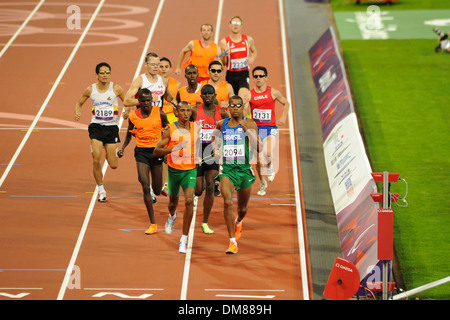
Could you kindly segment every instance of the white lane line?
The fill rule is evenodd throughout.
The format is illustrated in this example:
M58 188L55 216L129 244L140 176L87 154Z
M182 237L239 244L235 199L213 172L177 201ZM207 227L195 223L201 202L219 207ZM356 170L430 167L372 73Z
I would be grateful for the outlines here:
M52 87L44 102L40 108L30 127L28 129L25 135L0 179L0 187L1 187L27 141L34 129L42 114L46 108L49 102L60 82L70 64L82 43L85 37L96 17L105 0L101 0L89 22L71 53L59 75Z
M11 45L20 33L28 23L36 12L38 11L45 1L46 0L41 0L31 13L29 14L27 18L22 24L12 37L10 39L0 52L0 58L1 58Z
M95 205L97 201L98 191L98 187L96 186L88 209L76 244L73 253L57 298L57 300L62 300L63 298L73 270L86 230ZM140 71L142 65L141 63L145 57L156 27L162 8L164 4L164 0L160 0L159 5L154 18L152 25L139 61L139 63L134 76L133 79L136 78ZM107 160L105 162L102 171L104 176L108 165ZM121 126L124 118L120 116L119 125L119 129ZM93 21L98 12L99 6L95 13L90 22ZM100 2L103 4L104 0Z
M309 301L309 290L306 257L305 235L304 234L302 212L300 194L298 179L299 178L298 171L296 154L297 154L294 134L295 134L294 130L293 107L291 96L291 83L289 71L289 62L287 53L286 30L284 11L283 0L278 0L280 20L280 25L282 41L284 72L285 78L287 99L292 107L289 110L289 128L291 128L290 140L291 150L291 156L293 165L293 175L296 203L297 224L298 234L301 272L302 290L304 299Z
M215 35L214 42L217 44L219 44L219 36L221 24L222 15L223 7L223 0L219 0L219 4L218 9L217 18L215 30Z
M222 294L218 294L214 295L217 297L234 298L240 298L257 299L272 299L276 297L275 295L240 295Z

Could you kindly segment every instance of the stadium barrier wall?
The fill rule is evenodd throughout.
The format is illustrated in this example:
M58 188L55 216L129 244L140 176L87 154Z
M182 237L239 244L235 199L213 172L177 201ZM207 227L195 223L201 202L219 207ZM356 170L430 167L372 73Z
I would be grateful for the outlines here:
M371 175L372 171L359 128L343 61L338 49L337 41L331 25L309 50L309 54L313 79L318 99L318 108L323 138L323 149L326 169L337 221L342 257L356 265L360 274L361 281L379 282L381 278L380 264L377 258L377 210L379 205L372 200L370 193L377 193L377 187Z

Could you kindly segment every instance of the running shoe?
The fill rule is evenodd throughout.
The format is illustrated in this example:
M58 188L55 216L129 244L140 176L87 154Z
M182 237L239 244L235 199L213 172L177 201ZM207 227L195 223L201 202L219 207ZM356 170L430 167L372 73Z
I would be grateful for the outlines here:
M235 236L236 240L239 240L241 236L242 232L242 227L243 223L242 220L239 226L238 227L235 220Z
M237 244L234 244L234 243L230 241L228 249L227 248L226 254L237 254L238 252L238 248Z
M170 213L167 221L165 225L165 231L167 234L171 234L173 230L175 221L176 219L176 213L175 216L172 220Z
M168 185L169 184L165 183L161 191L161 195L162 195L166 197L169 195L168 192Z
M157 203L157 199L155 194L154 193L152 189L151 193L152 199L153 204Z
M257 190L257 195L262 196L266 195L267 182L266 181L262 181L260 185L260 187L258 191Z
M202 228L202 232L206 234L214 234L214 231L211 229L210 228L208 224L209 223L202 223L201 228Z
M187 252L187 242L180 241L179 246L179 253L186 254Z
M157 225L155 224L151 224L149 228L149 230L148 228L145 232L145 234L149 235L153 234L157 232Z
M101 202L105 202L107 201L106 192L99 192L99 196L98 201Z

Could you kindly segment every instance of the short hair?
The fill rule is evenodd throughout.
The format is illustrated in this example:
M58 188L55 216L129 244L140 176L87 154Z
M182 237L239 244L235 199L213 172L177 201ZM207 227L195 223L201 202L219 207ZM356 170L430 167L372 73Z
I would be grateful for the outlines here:
M161 63L163 61L167 61L168 62L170 67L172 67L171 61L166 57L161 57L163 58L160 58Z
M214 60L210 62L208 67L208 71L213 65L220 65L223 70L223 66L221 62L217 60Z
M97 64L95 70L96 74L99 74L100 69L103 65L104 66L108 67L111 72L111 68L109 64L105 62L100 62L102 63Z
M159 58L159 57L156 53L152 52L151 52L147 54L145 58L145 59L146 64L151 57Z
M252 73L253 76L254 74L254 72L258 70L263 71L266 76L268 75L267 69L265 67L261 66L256 66L258 67L253 68Z
M152 95L151 91L147 88L141 88L140 90L139 88L138 94L138 98L140 99L143 97L141 96L148 95Z
M186 105L190 107L191 107L190 103L186 101L182 100L184 101L180 101L176 106L177 110L179 110L177 109L183 105Z
M241 17L237 15L236 15L232 17L231 17L229 21L231 23L232 20L236 18L240 20L242 25L243 21Z
M198 67L197 66L193 64L188 64L190 65L186 66L185 71L185 73L187 69L190 68L195 68L198 73Z
M235 95L229 98L229 102L231 102L231 100L239 99L241 102L241 104L243 104L243 100L242 97L238 96L239 95Z
M214 31L214 29L212 25L213 24L207 23L205 23L201 25L200 30L201 32L204 25L205 26L209 26L210 27L212 32Z
M201 94L204 95L208 93L212 93L210 92L205 92L208 91L212 91L213 94L215 94L215 88L210 84L204 84L206 85L202 86L201 90Z

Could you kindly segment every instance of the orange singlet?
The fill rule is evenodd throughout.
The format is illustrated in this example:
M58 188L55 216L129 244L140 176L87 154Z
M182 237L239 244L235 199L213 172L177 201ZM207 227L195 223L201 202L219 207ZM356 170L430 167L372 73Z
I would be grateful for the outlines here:
M135 125L135 129L130 132L135 133L136 145L138 147L147 148L151 148L156 147L157 142L161 139L162 123L160 113L161 109L157 106L153 106L149 116L146 118L142 118L142 112L141 108L137 109L138 110L132 112L129 116L130 121Z
M201 87L203 86L202 84L198 84L197 89L195 93L189 93L186 86L181 88L179 91L180 95L180 101L186 101L190 103L191 107L196 106L197 102L200 103L204 102L203 101L201 97Z
M217 55L218 48L216 43L212 42L208 48L203 47L200 40L193 40L193 49L189 58L181 67L185 68L190 64L197 66L199 74L199 82L202 80L209 80L208 67L210 62L214 60Z
M174 99L175 99L178 91L178 87L177 80L173 78L169 78L168 85L168 89ZM172 103L167 101L164 98L163 103L163 110L168 116L174 112Z
M188 131L185 129L178 127L178 120L177 122L169 124L170 132L170 141L166 148L174 147L182 141L186 139L188 140L188 145L184 148L178 151L173 152L168 155L167 160L167 164L171 167L175 169L182 170L190 170L196 168L195 157L195 153L197 145L198 135L198 126L195 122L190 122L190 130Z

